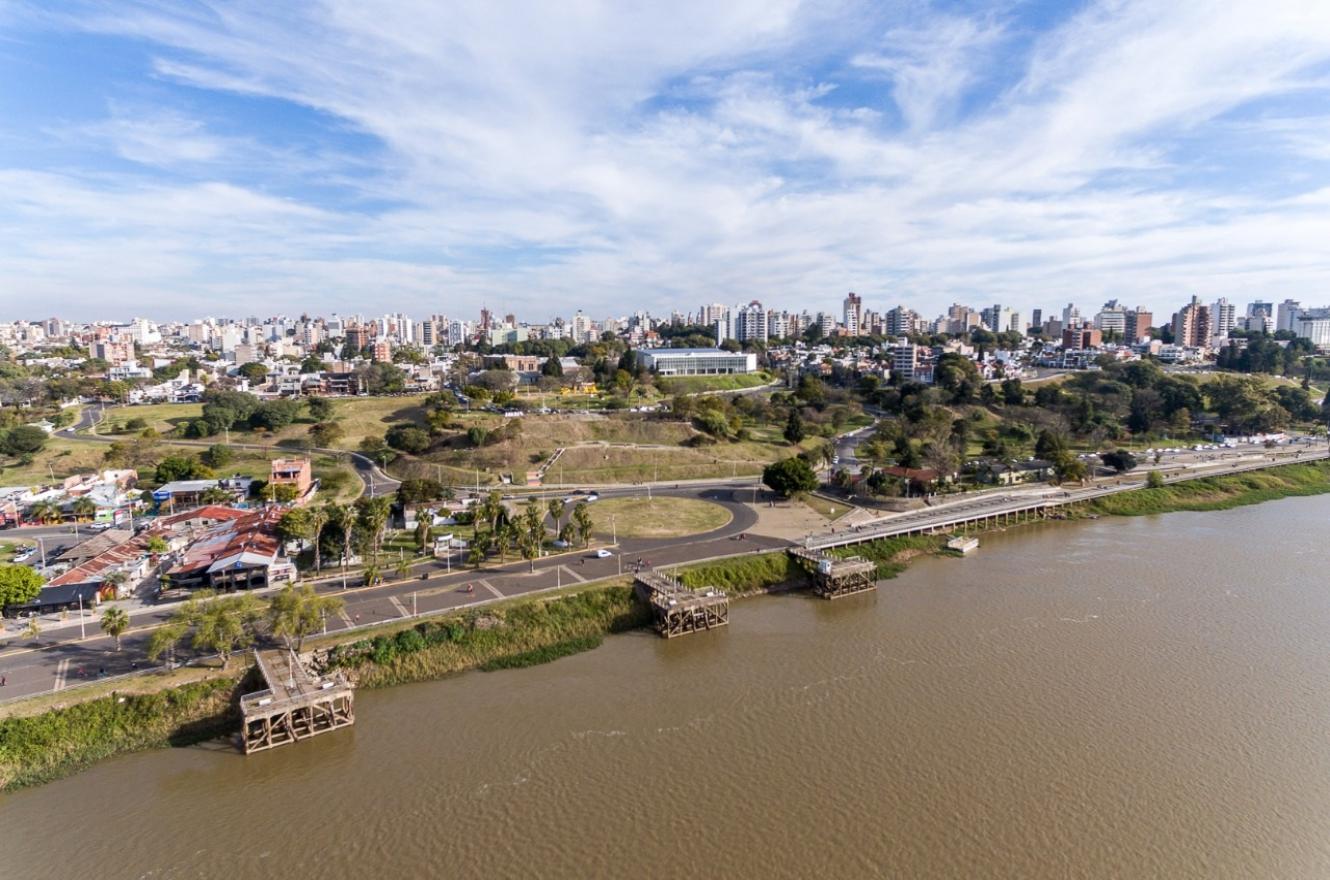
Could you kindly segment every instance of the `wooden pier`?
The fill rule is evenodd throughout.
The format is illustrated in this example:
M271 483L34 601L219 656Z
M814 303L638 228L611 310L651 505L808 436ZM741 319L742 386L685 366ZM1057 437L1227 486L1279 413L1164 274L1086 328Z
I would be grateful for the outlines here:
M859 557L838 558L816 550L801 548L791 548L789 552L797 559L804 563L813 579L813 592L826 599L836 599L876 589L876 563Z
M635 582L637 591L652 608L655 628L662 637L669 638L728 625L729 597L718 588L707 588L695 591L686 587L664 574L653 569L637 573Z
M341 671L318 677L310 675L289 650L255 650L256 663L268 688L241 697L243 750L247 753L265 750L354 724L353 689Z

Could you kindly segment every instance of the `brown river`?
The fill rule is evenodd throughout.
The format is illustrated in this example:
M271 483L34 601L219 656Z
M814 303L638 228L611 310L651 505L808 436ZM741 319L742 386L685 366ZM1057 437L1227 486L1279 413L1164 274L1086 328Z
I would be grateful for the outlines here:
M510 878L675 877L1327 878L1330 872L1330 497L1285 500L1233 511L1028 527L993 536L969 559L925 559L875 593L831 603L800 594L739 602L728 630L666 642L646 633L613 637L595 651L527 670L464 674L448 680L358 695L355 728L248 758L223 745L122 756L62 781L0 798L0 878Z

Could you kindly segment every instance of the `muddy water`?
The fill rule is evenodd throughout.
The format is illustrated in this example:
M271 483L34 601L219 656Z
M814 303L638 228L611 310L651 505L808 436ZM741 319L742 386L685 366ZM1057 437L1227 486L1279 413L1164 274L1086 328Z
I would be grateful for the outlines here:
M596 651L533 669L482 674L361 695L354 729L247 759L223 746L129 755L54 784L0 798L0 878L500 877L1142 877L1325 878L1330 868L1330 498L1307 498L1226 512L1034 527L988 538L972 558L925 560L872 595L829 603L799 595L746 601L735 609L729 630L666 643L644 633L613 638Z

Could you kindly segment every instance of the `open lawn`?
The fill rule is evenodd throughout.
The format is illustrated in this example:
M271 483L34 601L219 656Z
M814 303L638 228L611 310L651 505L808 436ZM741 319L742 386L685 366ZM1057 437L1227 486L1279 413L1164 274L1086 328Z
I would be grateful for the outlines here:
M163 434L173 431L177 427L199 417L202 412L202 405L197 403L186 403L182 404L149 404L106 408L99 419L95 433L104 434L126 433L128 423L136 419L142 419L147 426Z
M802 501L805 505L828 520L835 520L849 512L853 508L845 502L827 498L816 494L803 495Z
M769 384L774 381L774 377L765 371L747 374L728 375L662 377L657 381L661 391L664 395L689 394L712 391L733 391L749 389Z
M730 521L731 515L724 507L695 499L658 496L649 500L645 497L607 499L590 505L594 532L605 537L614 532L619 537L656 538L677 537L707 532L721 527Z
M12 458L0 457L0 485L17 486L45 484L52 481L52 475L57 480L79 473L88 473L101 469L104 445L74 441L53 437L48 440L44 449L34 457L31 463L23 464Z

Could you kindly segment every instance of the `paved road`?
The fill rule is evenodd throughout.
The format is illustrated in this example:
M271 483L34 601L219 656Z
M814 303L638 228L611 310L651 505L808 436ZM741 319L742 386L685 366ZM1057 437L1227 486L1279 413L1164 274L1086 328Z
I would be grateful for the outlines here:
M788 546L788 541L752 536L736 541L737 534L747 532L757 521L753 510L735 498L750 499L751 483L748 488L684 488L658 493L706 499L724 505L734 517L726 526L701 535L671 539L623 539L612 558L601 559L583 551L537 560L534 573L527 561L449 572L443 562L418 567L413 580L370 588L341 589L339 581L320 583L319 592L342 595L346 602L345 615L328 621L329 633L357 626L366 626L425 613L476 606L630 571L638 557L655 566L668 566L748 551L767 550ZM7 678L0 701L60 690L105 675L125 674L148 665L144 651L151 630L170 616L175 606L166 604L134 617L132 630L123 639L123 649L116 653L111 639L102 635L94 618L87 619L87 640L77 640L77 623L45 635L35 644L13 635L0 651L0 674ZM467 583L474 585L471 593L460 591ZM178 659L190 659L187 651Z

